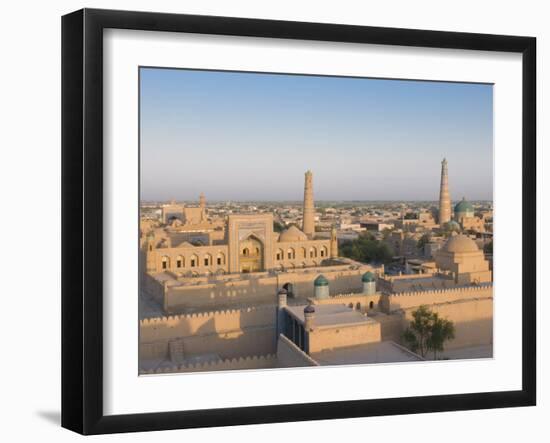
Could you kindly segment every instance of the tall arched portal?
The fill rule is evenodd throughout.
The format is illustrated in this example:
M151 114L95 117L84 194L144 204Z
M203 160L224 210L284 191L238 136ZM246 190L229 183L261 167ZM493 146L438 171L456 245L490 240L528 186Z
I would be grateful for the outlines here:
M246 239L241 241L239 245L239 256L240 272L245 273L264 271L264 247L260 240L253 236L250 236Z

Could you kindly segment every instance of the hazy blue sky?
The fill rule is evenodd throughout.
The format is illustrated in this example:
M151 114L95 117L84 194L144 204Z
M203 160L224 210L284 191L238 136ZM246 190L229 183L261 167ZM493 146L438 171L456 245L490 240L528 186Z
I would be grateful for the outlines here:
M452 199L492 199L492 125L493 93L490 85L390 80L157 69L141 68L141 198L145 200L177 199L192 200L204 191L208 200L301 200L303 195L303 174L308 168L314 172L314 192L316 200L438 200L441 159L445 156L449 162L450 191Z

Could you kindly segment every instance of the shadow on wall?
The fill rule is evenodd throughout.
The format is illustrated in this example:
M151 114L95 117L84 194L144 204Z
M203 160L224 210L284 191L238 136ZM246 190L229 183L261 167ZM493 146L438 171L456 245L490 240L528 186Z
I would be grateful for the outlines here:
M182 342L185 357L209 354L215 354L223 358L231 358L252 355L262 355L275 353L275 307L252 310L233 311L213 314L200 314L169 317L143 321L140 326L140 361L152 359L168 358L170 342L177 340Z
M244 303L257 304L276 304L276 293L277 281L275 277L271 277L273 278L242 280L233 283L219 284L211 284L201 288L193 285L170 288L167 292L166 297L166 308L168 312L173 313L182 312L188 309L217 309L230 308Z
M276 333L274 325L270 325L250 327L238 327L233 330L216 333L211 332L214 325L210 324L216 320L212 319L197 331L194 335L183 338L184 348L184 353L188 356L206 354L217 354L223 359L252 355L257 355L272 354L276 352L275 341L275 335Z
M276 309L275 305L268 305L254 308L250 307L241 309L177 315L162 317L141 319L140 324L140 339L143 341L154 341L162 339L191 336L196 334L200 331L204 335L210 333L217 333L233 331L251 327L266 326L274 326L275 321Z
M176 313L196 309L219 309L228 308L241 304L276 304L276 293L277 289L287 283L292 284L298 297L303 298L312 297L314 293L313 280L322 273L322 269L305 275L292 273L256 278L243 279L228 283L227 282L196 285L175 286L167 289L165 306L168 313ZM357 292L362 291L361 273L353 274L346 274L348 270L329 275L330 289L331 294Z

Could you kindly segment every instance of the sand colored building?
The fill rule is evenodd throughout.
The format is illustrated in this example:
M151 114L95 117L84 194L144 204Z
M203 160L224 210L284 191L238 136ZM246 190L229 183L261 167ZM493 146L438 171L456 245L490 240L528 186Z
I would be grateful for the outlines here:
M303 231L293 225L278 235L273 229L273 214L236 214L228 216L222 229L218 229L207 221L204 195L198 208L185 207L172 204L163 208L163 221L171 223L171 228L180 223L188 229L180 230L167 228L148 232L143 236L142 249L147 273L152 275L164 272L170 272L179 276L195 276L213 274L262 272L266 271L303 268L320 266L328 259L338 257L336 233L333 229L330 239L319 239L315 238L312 174L309 170L305 176ZM184 235L192 236L200 240L188 241ZM218 235L212 235L213 229Z
M483 217L476 217L473 207L464 197L461 201L455 205L454 214L454 219L460 226L462 230L467 231L472 231L481 233L485 232L485 221Z
M486 260L483 252L471 238L461 234L450 236L444 247L439 250L435 253L436 265L439 270L446 273L451 276L454 282L458 284L478 283L484 283L492 281L492 274L489 268L489 262Z
M176 204L173 200L170 204L162 206L162 222L167 225L168 225L177 220L182 224L191 225L198 225L207 221L206 210L206 200L204 194L201 194L199 198L199 207L187 207L181 204Z
M390 249L395 256L412 256L420 254L421 251L419 251L417 245L421 235L420 233L413 233L405 232L402 230L396 230L392 231L384 241L390 248Z

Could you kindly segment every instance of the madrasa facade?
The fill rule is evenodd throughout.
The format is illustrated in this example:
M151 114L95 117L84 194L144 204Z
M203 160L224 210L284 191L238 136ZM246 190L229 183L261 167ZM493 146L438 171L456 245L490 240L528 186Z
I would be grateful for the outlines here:
M222 221L208 219L205 197L201 194L199 207L186 207L172 203L163 207L161 225L141 224L142 290L159 301L167 313L210 307L231 307L242 303L261 302L262 298L271 300L280 285L285 285L291 296L310 296L313 281L322 271L326 278L334 282L335 289L346 291L360 284L361 275L367 271L377 271L374 267L338 257L337 228L332 228L329 238L317 238L315 231L315 211L313 193L313 173L309 171L305 172L302 229L292 225L280 233L274 231L274 217L272 213L230 214ZM237 286L236 279L242 281ZM377 272L383 272L382 266Z
M293 225L280 233L274 232L274 220L272 214L235 214L228 217L220 237L220 230L212 230L207 221L204 196L201 195L199 208L187 208L173 204L163 208L163 220L170 228L148 232L144 240L146 255L146 271L150 273L171 272L176 274L194 276L231 273L246 273L300 268L315 267L339 255L335 229L332 230L331 239L315 239L314 209L311 170L305 173L303 231ZM188 242L189 238L196 240L192 243ZM193 217L187 216L190 211ZM193 226L194 230L186 229Z

